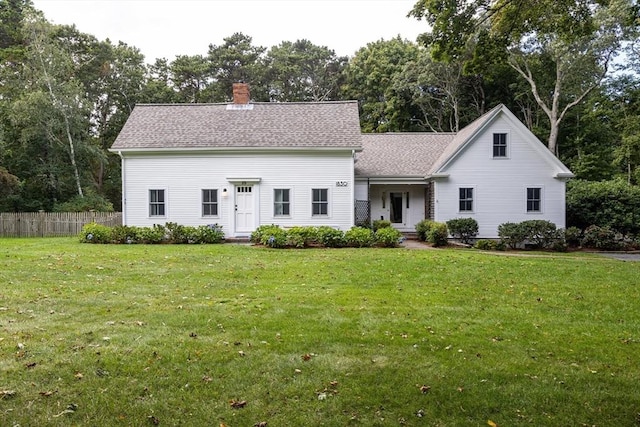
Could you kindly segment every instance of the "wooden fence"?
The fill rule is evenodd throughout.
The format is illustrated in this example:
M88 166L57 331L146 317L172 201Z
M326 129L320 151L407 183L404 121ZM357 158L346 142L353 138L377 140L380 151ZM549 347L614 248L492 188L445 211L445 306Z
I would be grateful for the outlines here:
M0 237L50 237L73 236L78 235L85 224L93 222L109 226L122 225L122 213L118 212L105 213L103 212L68 212L60 213L30 212L28 213L0 213Z

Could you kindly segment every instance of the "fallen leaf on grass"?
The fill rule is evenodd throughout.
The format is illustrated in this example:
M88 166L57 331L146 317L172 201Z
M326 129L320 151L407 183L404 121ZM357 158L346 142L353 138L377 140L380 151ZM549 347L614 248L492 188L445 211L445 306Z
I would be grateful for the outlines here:
M312 357L312 355L307 353L302 356L303 361L307 361L311 359Z
M241 400L239 401L234 399L230 401L230 403L231 407L235 409L243 408L247 405L247 401L243 400Z
M83 378L83 374L79 372L77 372L74 376L75 378L79 380Z
M202 377L202 381L205 382L210 382L212 381L212 377L205 375Z
M492 420L488 420L487 423L489 426L494 427L498 427L498 425L494 422Z
M37 364L36 362L33 362L25 364L25 367L29 369L32 368L34 368Z
M41 396L48 397L54 394L57 391L44 391L39 393Z
M423 385L420 387L420 391L424 394L428 393L430 391L431 387L427 385Z

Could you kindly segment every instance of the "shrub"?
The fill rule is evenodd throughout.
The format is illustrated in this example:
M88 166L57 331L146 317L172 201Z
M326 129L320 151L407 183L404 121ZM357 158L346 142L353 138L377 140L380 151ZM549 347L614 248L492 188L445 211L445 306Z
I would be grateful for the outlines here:
M567 184L566 206L567 210L567 221L569 225L584 229L592 225L617 231L626 236L634 236L640 234L640 186L633 186L620 179L615 180L592 182L593 181L573 180Z
M66 202L54 204L53 212L87 212L91 211L104 212L113 212L114 210L113 204L103 196L98 194L93 191L88 191L82 196L76 196Z
M497 242L493 240L487 239L481 239L477 241L476 241L474 245L474 248L481 250L496 250L497 244Z
M263 235L271 233L273 228L279 228L278 226L274 225L261 225L253 231L250 237L250 240L252 243L261 244Z
M468 244L478 233L479 228L477 221L473 218L456 218L456 219L447 220L446 224L450 233L454 238L459 239L463 243Z
M84 243L99 243L103 244L107 243L111 243L112 239L112 231L110 227L103 225L95 223L90 223L84 225L80 233L80 241Z
M380 219L382 220L374 220L372 224L373 231L375 232L383 228L390 228L392 223L388 220L384 220Z
M319 242L326 247L336 248L344 246L344 234L342 231L329 226L321 226L317 228L317 237Z
M427 241L436 247L441 246L445 246L448 242L448 231L446 223L432 222L430 229L427 236Z
M353 227L345 233L345 244L350 247L371 247L374 243L374 234L372 230L367 228L361 227Z
M300 247L306 247L314 243L318 243L317 228L309 226L303 227L299 226L295 226L287 230L287 236L289 241L288 246Z
M434 221L428 219L424 219L416 224L415 227L419 240L423 241L427 241L429 232L430 232L431 228L434 223Z
M526 239L526 230L518 223L514 223L509 222L498 225L498 234L502 242L510 248L515 249L519 246L523 244Z
M257 237L257 243L274 248L282 248L286 246L287 242L287 234L285 230L276 225L260 226L252 235L251 240L254 241L254 233Z
M165 225L165 229L166 233L165 237L165 241L169 243L180 244L188 243L188 236L189 232L186 226L171 222L167 222Z
M155 244L164 243L166 235L166 230L164 226L159 224L155 224L151 227L143 227L139 229L139 238L141 243L150 244Z
M555 223L545 220L528 220L520 223L519 225L525 235L525 240L531 243L537 248L550 248L559 238Z
M570 227L564 230L564 237L566 244L570 247L576 247L580 246L581 241L582 237L582 232L579 228L575 227Z
M399 244L403 236L401 232L391 227L385 227L378 229L375 233L375 241L378 246L385 247L397 247Z
M188 243L203 244L210 244L221 243L224 239L224 232L222 231L222 227L217 224L211 224L195 227L187 227L187 234L188 232L187 239Z
M596 225L588 226L584 232L584 236L581 243L584 247L602 250L618 250L623 247L621 239L618 238L615 231L608 227L601 227Z
M123 244L129 244L138 243L140 239L139 234L139 227L119 225L112 228L111 231L111 239L112 243Z

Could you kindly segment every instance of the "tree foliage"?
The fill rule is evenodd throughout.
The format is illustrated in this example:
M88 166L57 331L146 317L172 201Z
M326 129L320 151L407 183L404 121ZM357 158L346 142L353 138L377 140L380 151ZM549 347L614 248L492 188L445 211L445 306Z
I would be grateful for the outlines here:
M636 40L639 22L637 18L638 11L632 0L496 0L476 0L461 2L454 2L442 0L419 0L410 13L419 19L424 18L432 25L432 30L421 38L424 43L432 46L434 57L444 61L490 59L467 55L470 50L483 49L487 43L500 46L507 54L508 63L530 87L531 94L548 119L549 127L547 146L553 153L558 154L557 143L561 124L569 110L580 104L604 79L611 66L611 62L626 41Z

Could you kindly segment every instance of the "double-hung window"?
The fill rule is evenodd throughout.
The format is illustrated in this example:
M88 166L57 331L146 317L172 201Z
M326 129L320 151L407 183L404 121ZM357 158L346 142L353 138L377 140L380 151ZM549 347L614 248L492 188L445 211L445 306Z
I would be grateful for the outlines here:
M218 189L202 189L202 216L218 216Z
M506 158L508 154L507 153L507 133L493 133L493 158Z
M541 212L541 188L537 187L530 187L526 189L527 195L527 212Z
M464 187L466 188L459 188L459 212L473 212L473 198L474 188Z
M154 217L165 216L166 209L165 190L163 189L150 189L149 192L149 216Z
M274 216L290 216L290 189L274 189Z
M321 215L328 215L328 189L312 189L312 215L316 216Z

